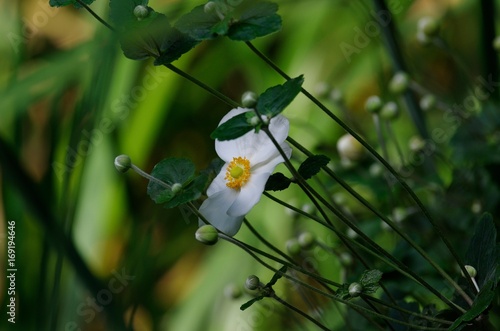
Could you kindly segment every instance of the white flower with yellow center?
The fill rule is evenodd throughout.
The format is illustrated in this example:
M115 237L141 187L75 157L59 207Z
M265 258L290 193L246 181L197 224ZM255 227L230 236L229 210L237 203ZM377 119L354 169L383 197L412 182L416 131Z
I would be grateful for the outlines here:
M245 216L258 202L264 190L266 182L278 164L285 161L265 132L256 133L252 131L236 139L224 141L216 140L215 147L217 154L225 163L220 172L207 189L207 198L200 207L199 211L214 227L228 235L232 236L237 233ZM289 128L289 122L284 116L278 115L270 120L268 128L289 159L291 155L291 147L285 142ZM243 108L237 108L232 110L222 118L219 126L233 117L252 110ZM204 224L200 219L200 225Z

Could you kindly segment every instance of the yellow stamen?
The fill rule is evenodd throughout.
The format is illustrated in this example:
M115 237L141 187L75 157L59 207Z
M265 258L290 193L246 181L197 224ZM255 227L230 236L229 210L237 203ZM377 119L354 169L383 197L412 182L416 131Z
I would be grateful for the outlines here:
M238 190L245 185L248 181L250 177L250 164L249 160L244 157L235 157L229 164L227 168L225 178L226 182L226 186L233 189Z

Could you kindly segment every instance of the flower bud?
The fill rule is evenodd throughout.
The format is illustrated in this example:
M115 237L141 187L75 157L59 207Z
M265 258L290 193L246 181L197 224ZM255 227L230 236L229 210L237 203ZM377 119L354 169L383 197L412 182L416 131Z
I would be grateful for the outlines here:
M405 72L399 71L401 72L398 72L394 75L389 83L389 89L392 93L396 94L400 94L405 92L408 88L410 81L409 75Z
M133 13L134 15L139 21L149 16L149 10L147 6L142 5L138 5L134 8Z
M131 161L130 157L127 155L120 155L116 157L114 161L115 168L121 173L125 173L126 172L130 169L132 164Z
M234 284L228 284L224 289L224 294L227 298L232 299L236 299L242 296L242 291L240 287Z
M171 189L174 194L175 194L179 193L182 189L182 184L178 183L176 183L172 185Z
M352 265L353 261L353 260L352 256L348 253L346 252L342 252L339 257L341 265L348 266Z
M314 235L312 233L308 232L304 232L300 234L298 238L298 242L301 248L306 250L311 249L314 245L316 241L316 239Z
M204 225L199 228L198 229L195 234L195 238L202 243L208 245L214 245L218 240L218 233L216 229L211 225Z
M344 97L343 93L340 89L336 88L335 88L333 89L332 89L329 95L330 99L334 102L340 103L344 101Z
M470 277L474 278L475 277L477 276L477 272L475 268L469 265L465 265L465 268ZM463 272L462 271L462 276L464 276Z
M421 137L417 136L414 136L410 138L409 145L409 149L413 152L417 152L422 150L425 146L425 142Z
M496 36L494 40L493 41L493 48L498 52L500 52L500 36Z
M350 284L348 290L349 294L351 297L355 297L359 296L362 292L363 290L363 286L360 284L356 282L354 282Z
M418 22L418 31L422 33L427 37L431 38L436 36L438 34L439 30L439 25L436 20L436 19L426 16L428 17L422 17Z
M318 98L324 98L327 96L330 89L330 85L328 83L324 82L319 82L315 87L315 92Z
M255 107L257 103L258 97L256 93L251 91L246 91L248 92L244 92L241 99L242 105L245 108L251 108Z
M365 156L365 152L364 148L359 141L356 140L353 136L349 134L344 134L337 142L337 149L339 156L340 154L341 159L345 159L353 162L361 160Z
M294 256L298 255L301 251L301 247L297 239L293 238L294 239L289 239L286 243L286 249L289 254L293 256Z
M204 7L204 12L207 14L214 12L216 9L217 5L214 1L210 1L206 3Z
M419 104L422 110L427 111L432 109L436 104L436 99L434 95L430 94L425 94L420 100Z
M380 116L385 119L390 120L396 119L397 118L399 114L399 110L398 106L395 102L391 101L390 101L383 106L380 112Z
M371 177L380 177L384 172L384 168L379 162L371 164L368 170Z
M260 281L258 277L254 275L252 275L248 277L245 282L245 288L246 288L251 291L258 289L260 286Z
M375 95L373 95L368 98L365 103L365 110L371 113L378 113L382 106L382 102L379 96Z

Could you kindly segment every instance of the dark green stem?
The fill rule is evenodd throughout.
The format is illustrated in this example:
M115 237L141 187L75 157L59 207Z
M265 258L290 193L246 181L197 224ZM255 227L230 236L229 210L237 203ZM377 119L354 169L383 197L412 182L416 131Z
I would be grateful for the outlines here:
M463 261L446 237L444 235L441 229L415 193L404 180L400 174L372 147L358 134L342 121L318 100L302 87L301 92L340 126L357 140L391 173L409 195L430 223L438 235L445 244L464 274L469 275L465 269ZM247 46L253 51L275 70L286 79L289 80L292 79L263 54L254 47L250 42L246 42ZM471 286L473 286L470 277L467 278Z
M190 75L179 69L173 65L171 64L165 64L165 68L166 67L174 72L179 75L183 77L204 89L214 96L233 108L236 108L240 106L237 102L229 98L223 94L207 85Z
M395 20L392 15L391 18L387 24L380 24L381 31L390 57L392 61L394 72L407 72L407 68L401 52L397 38L396 31ZM403 93L404 100L410 115L419 133L423 139L428 139L429 135L422 112L415 97L409 89ZM390 13L390 11L384 0L373 0L376 13Z
M106 27L112 31L115 31L115 29L98 15L86 4L81 0L75 0L83 7L95 18Z
M323 330L329 331L331 329L329 329L321 323L307 314L301 310L292 305L278 297L278 296L274 294L270 297L272 298L287 308L299 314L303 317L310 321Z

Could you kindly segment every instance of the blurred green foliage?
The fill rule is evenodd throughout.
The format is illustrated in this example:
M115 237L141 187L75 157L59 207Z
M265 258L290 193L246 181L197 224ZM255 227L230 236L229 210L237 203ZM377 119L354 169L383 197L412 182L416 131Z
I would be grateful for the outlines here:
M136 165L149 172L166 157L189 158L200 171L216 156L210 134L229 107L200 88L163 67L154 67L151 60L135 62L124 57L116 37L81 8L50 8L48 1L26 0L5 3L0 14L1 39L0 86L0 179L1 187L0 222L3 229L8 221L16 221L17 318L15 326L6 321L6 267L0 270L0 294L1 310L0 328L7 330L79 330L103 330L120 329L107 316L133 316L133 330L298 330L315 328L266 298L244 312L238 308L253 297L247 293L233 300L223 294L227 285L241 286L248 275L255 274L266 280L274 275L243 252L223 241L208 249L193 238L199 221L185 209L164 209L147 198L147 181L136 175L117 173L112 163L116 155L128 154ZM385 101L400 101L389 90L388 83L393 73L390 59L380 34L366 38L366 30L375 19L369 1L315 0L277 0L284 27L278 32L253 43L291 76L305 75L304 87L316 94L322 83L342 90L348 114L326 95L321 100L377 146L377 136L371 117L362 106L369 95L378 94ZM478 115L451 117L434 109L425 114L429 131L442 130L443 139L421 163L408 143L417 132L405 109L391 125L403 154L410 160L405 169L410 183L463 256L479 213L490 211L498 228L500 208L498 85L493 86ZM484 53L483 26L478 1L388 1L393 13L402 52L411 78L449 104L464 104L467 93L483 80L498 82L498 71ZM372 159L364 159L358 167L344 168L335 150L336 141L344 132L315 108L305 97L299 95L284 113L291 121L290 135L311 150L331 157L339 175L387 215L399 215L405 232L420 235L414 237L443 268L458 274L432 231L397 187L389 186L383 176L369 176ZM204 42L175 62L176 66L238 102L247 89L260 93L285 81L239 42L220 39ZM452 295L414 252L335 183L322 179L336 202L346 212L363 220L358 224L362 230L447 295ZM253 226L266 238L284 251L287 240L306 230L312 231L331 247L339 246L338 239L264 198L248 217ZM324 322L337 331L346 325L353 330L368 329L358 315L313 296L306 305L299 291L288 291L289 284L279 282L274 290L305 310L324 309ZM317 248L301 257L313 262L320 273L340 282L357 280L362 270L357 263L342 261L343 249L334 257ZM426 14L437 17L449 51L421 44L416 40L417 20ZM430 295L400 275L383 269L386 285L397 293L413 292L408 307ZM151 0L149 6L174 19L196 7L201 1ZM110 287L116 273L130 275L103 310L88 302ZM275 195L298 207L309 208L293 188ZM236 238L263 249L263 245L245 227ZM102 17L107 18L108 1L97 0L90 7ZM387 159L397 163L398 153L395 144L388 144ZM491 323L499 323L497 304L490 313ZM76 266L70 254L77 253L85 264ZM356 49L346 57L345 44ZM303 160L298 152L292 159L297 164ZM3 262L6 244L0 247Z

